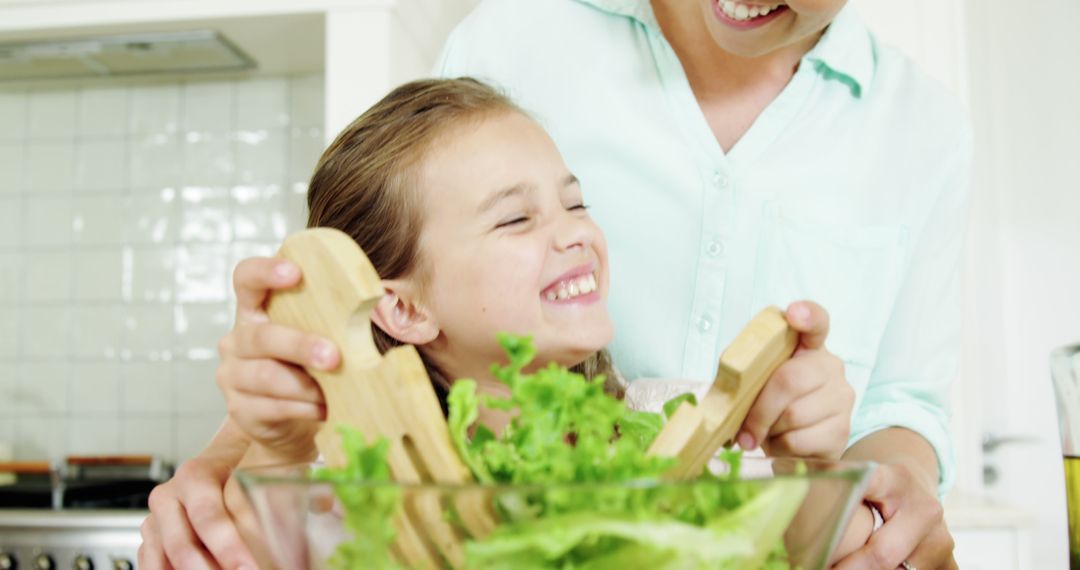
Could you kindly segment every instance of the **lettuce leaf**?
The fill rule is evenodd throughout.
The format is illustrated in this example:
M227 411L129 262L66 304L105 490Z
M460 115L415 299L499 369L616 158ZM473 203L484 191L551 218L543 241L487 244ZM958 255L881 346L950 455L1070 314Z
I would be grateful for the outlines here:
M493 485L491 495L501 523L490 536L466 543L466 568L489 570L625 570L629 568L687 569L702 568L782 570L789 567L782 537L807 493L808 481L793 478L764 484L740 480L740 452L724 451L719 459L728 464L724 476L706 472L694 482L659 483L662 474L673 466L676 459L648 456L647 449L666 421L664 415L633 411L604 391L604 378L589 379L552 363L529 374L523 372L537 354L530 338L501 334L498 340L509 358L505 365L493 365L492 374L511 389L509 398L479 396L476 381L455 381L448 396L448 426L453 445L478 482ZM343 485L337 488L354 541L341 545L331 561L334 568L396 568L389 554L394 537L392 519L401 497L385 492L393 489ZM385 440L366 447L358 433L342 430L350 460L344 472L321 472L320 477L330 481L388 480ZM508 426L498 436L477 423L481 406L515 413ZM685 401L697 405L692 396L683 395L664 405L667 416ZM458 520L451 507L446 520Z
M392 557L390 550L397 533L392 523L400 501L400 490L390 486L355 484L359 482L383 483L391 480L388 460L389 441L382 437L370 446L359 431L342 425L338 429L348 462L344 468L318 468L312 474L312 479L331 483L344 511L344 524L354 538L339 544L328 563L330 567L339 570L363 569L384 570L397 570L401 568Z

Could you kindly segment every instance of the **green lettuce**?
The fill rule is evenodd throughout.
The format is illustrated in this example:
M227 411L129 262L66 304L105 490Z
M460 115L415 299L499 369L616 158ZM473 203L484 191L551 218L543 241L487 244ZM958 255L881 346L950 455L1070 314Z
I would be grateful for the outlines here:
M479 396L474 380L455 381L448 397L448 424L452 442L477 481L492 486L490 496L501 523L489 536L465 543L466 568L488 570L623 570L642 567L662 569L788 569L783 535L807 492L808 481L792 478L761 484L740 479L740 452L725 450L720 459L728 464L723 476L704 471L694 482L660 483L661 475L675 464L674 458L648 456L647 449L666 421L663 415L634 411L604 391L604 378L589 379L552 363L529 374L524 371L536 355L530 337L499 335L509 363L492 367L493 375L510 388L509 398ZM355 538L342 544L331 561L334 568L397 568L388 553L394 538L392 516L401 499L389 489L342 484L336 488L346 513L345 523ZM350 463L343 471L322 471L320 477L328 481L388 480L385 439L367 447L357 433L343 430ZM515 413L508 426L498 435L477 423L481 407ZM681 396L664 406L667 416L684 401L696 404L691 396ZM455 522L458 516L449 508L445 518Z
M391 480L388 460L389 441L382 437L371 445L367 445L363 436L359 431L342 425L338 430L342 438L342 445L348 464L342 468L319 468L312 473L313 479L331 483L344 511L344 524L354 538L340 543L329 562L330 567L340 570L360 569L395 570L401 568L391 556L391 547L397 535L392 522L400 502L400 490L390 485L378 485ZM356 484L363 481L371 484Z

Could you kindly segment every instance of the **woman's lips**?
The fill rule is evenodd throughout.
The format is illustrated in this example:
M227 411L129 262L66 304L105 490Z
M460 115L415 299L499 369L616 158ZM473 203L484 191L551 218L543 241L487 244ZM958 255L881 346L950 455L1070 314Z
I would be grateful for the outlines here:
M772 21L788 11L789 9L786 5L782 4L774 6L752 5L739 2L731 2L727 0L710 0L714 14L721 22L730 27L741 30L746 30L758 28ZM760 10L764 8L769 11L766 15L749 16L754 12L750 10ZM734 12L730 14L724 8L729 4L736 8L727 7Z

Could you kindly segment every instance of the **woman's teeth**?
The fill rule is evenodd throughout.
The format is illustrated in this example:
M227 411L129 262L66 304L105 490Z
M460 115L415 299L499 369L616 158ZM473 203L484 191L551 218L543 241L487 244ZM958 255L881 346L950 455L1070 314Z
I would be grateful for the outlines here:
M548 290L545 296L549 301L564 300L591 293L597 290L597 283L594 274L590 274L585 276L560 283L559 285Z
M744 4L728 0L718 0L718 3L725 15L737 21L746 21L755 18L765 16L774 11L780 8L781 5L771 6L760 6Z

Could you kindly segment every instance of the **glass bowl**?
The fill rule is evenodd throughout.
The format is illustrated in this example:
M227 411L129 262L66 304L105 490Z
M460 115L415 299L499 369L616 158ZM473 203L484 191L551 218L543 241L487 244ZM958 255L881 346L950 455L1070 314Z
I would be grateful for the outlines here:
M708 468L717 476L684 482L646 481L611 483L526 485L453 485L380 483L359 481L329 482L318 479L316 464L240 469L236 473L252 504L261 525L265 550L280 569L406 569L410 568L529 569L566 568L598 570L640 568L747 568L824 570L855 507L860 503L873 463L773 458L742 458L739 479L724 478L730 465L715 459ZM493 532L471 536L457 509L483 506L498 523Z

